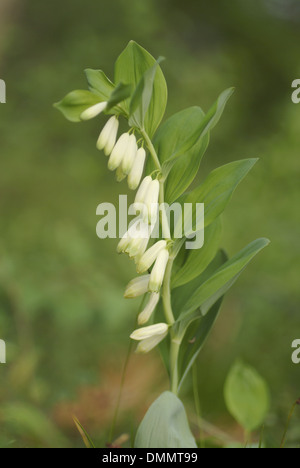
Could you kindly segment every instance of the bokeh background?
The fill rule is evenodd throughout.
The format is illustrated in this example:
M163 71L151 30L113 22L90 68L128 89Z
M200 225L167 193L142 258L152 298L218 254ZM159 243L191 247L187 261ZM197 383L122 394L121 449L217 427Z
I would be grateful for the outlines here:
M300 395L300 367L291 363L291 342L300 336L299 301L300 106L291 103L291 82L300 75L300 6L297 0L121 0L72 0L44 2L37 0L0 0L0 76L7 83L7 104L0 105L1 159L0 184L1 235L0 244L0 338L6 339L8 364L0 366L0 447L79 447L83 444L71 418L77 416L99 446L107 443L129 340L139 303L122 300L123 286L133 277L134 269L127 259L115 254L116 241L96 238L96 206L103 201L116 202L119 191L127 193L126 185L117 185L106 169L106 159L95 149L95 141L103 123L102 118L80 125L68 123L51 105L71 90L86 87L83 69L101 68L112 77L114 61L130 39L136 40L154 55L168 57L163 66L169 88L169 102L166 116L191 105L199 105L206 111L220 92L231 85L237 89L214 133L199 174L200 180L213 168L236 159L259 157L260 161L238 190L224 217L223 245L231 255L256 237L267 236L273 242L248 268L225 300L221 317L199 360L199 388L203 418L239 440L240 431L226 410L223 397L224 380L231 365L239 356L258 369L269 385L273 403L264 429L269 443L278 446L290 407ZM145 357L133 357L129 364L115 435L133 434L142 416L160 390L167 388L167 380L157 352ZM289 433L289 444L300 445L300 414L296 412ZM191 387L188 382L182 396L193 422L194 410Z

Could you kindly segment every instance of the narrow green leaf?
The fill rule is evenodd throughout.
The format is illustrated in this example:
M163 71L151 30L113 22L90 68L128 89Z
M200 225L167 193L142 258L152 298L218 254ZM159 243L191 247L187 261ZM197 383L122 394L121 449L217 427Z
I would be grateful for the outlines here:
M54 105L54 107L61 111L64 116L71 122L81 122L80 116L85 110L94 105L98 103L103 101L100 97L93 93L89 91L85 90L75 90L66 95L62 100Z
M203 183L191 192L182 196L179 201L182 205L190 203L190 207L186 206L184 210L185 218L193 220L192 229L183 229L187 237L194 230L196 233L203 224L203 219L197 219L196 206L197 203L204 203L204 226L207 227L223 212L230 200L236 188L251 169L257 161L257 159L245 159L227 164L218 168L211 172Z
M172 289L183 285L191 281L202 273L207 267L216 255L219 245L222 230L221 219L217 218L205 231L205 235L204 246L200 249L188 250L187 258L183 266L173 275L172 282Z
M180 370L180 380L178 390L179 391L193 364L197 358L205 343L218 317L222 303L222 298L217 301L208 313L203 317L191 323L183 340L180 351L181 354L180 359L181 363Z
M218 299L223 296L234 283L250 261L265 247L269 244L269 240L262 238L254 241L242 250L220 268L218 269L216 273L197 289L187 302L180 316L180 319L186 318L196 310L201 307L201 313L203 317Z
M238 361L230 371L225 384L224 393L225 401L228 409L231 414L236 420L246 431L251 432L263 424L265 418L268 412L270 404L270 397L268 387L263 378L259 375L255 369Z
M131 84L135 90L146 72L156 64L156 60L144 49L135 42L131 41L116 61L115 70L115 82L117 83L122 82L126 84ZM165 79L160 67L158 65L157 68L154 80L152 97L148 109L145 114L144 125L145 129L151 138L152 137L161 121L165 111L167 100L167 87ZM130 107L130 100L128 99L124 105L125 110L129 115Z
M99 96L101 100L106 101L109 99L115 88L115 86L109 79L102 70L85 69L85 73L89 86L90 91Z
M167 391L160 395L156 401L151 405L138 429L135 441L135 448L197 448L195 440L190 430L185 410L183 404L175 394Z
M95 448L94 444L86 430L84 428L76 417L73 417L73 420L81 436L86 447L87 448Z

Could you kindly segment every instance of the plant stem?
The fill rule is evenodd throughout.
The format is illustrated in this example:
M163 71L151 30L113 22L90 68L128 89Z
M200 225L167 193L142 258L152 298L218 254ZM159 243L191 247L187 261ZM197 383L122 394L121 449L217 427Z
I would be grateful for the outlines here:
M144 129L139 129L140 132L144 139L146 143L148 148L151 155L156 168L157 169L160 171L161 171L161 165L159 160L155 149L150 138L147 133Z
M171 339L170 354L170 363L171 385L171 390L176 396L178 392L178 361L180 346L180 342L174 339Z
M172 309L171 296L171 278L174 256L170 256L166 269L162 291L162 298L165 318L168 325L172 327L175 322L175 320ZM178 391L178 361L180 346L181 342L172 336L172 329L171 332L170 359L171 390L176 395ZM171 238L170 228L164 203L164 179L160 179L160 189L159 198L162 229L162 234L165 239L170 240ZM146 143L156 168L161 172L162 168L158 156L150 138L144 129L139 129Z

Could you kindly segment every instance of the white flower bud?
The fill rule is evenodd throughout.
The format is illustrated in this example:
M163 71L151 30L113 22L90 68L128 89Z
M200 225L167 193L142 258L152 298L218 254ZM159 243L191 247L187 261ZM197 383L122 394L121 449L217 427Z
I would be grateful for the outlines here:
M139 314L138 319L138 325L142 326L148 322L158 303L160 298L160 294L158 293L152 293L148 302L143 311Z
M124 253L126 250L128 246L131 241L130 236L129 238L128 233L126 233L122 238L118 244L117 248L117 252L120 253Z
M166 268L169 258L169 253L167 249L163 249L159 254L157 258L154 266L152 270L149 285L149 291L154 292L158 292L160 289L162 285L165 273Z
M125 298L134 298L145 294L148 290L150 275L143 275L145 276L138 277L129 282L129 283L126 288L124 295Z
M84 111L82 113L80 116L80 119L83 120L89 120L95 117L101 113L105 110L107 106L107 102L100 102L102 103L98 103L88 108Z
M143 174L146 157L146 152L144 148L140 148L137 152L135 160L132 168L129 174L128 179L128 185L131 190L135 190L139 185Z
M96 145L97 149L102 150L105 148L110 139L110 136L112 132L116 135L117 131L115 133L115 129L118 129L118 119L114 116L108 120L108 121L104 127L100 134Z
M151 184L152 180L151 176L148 176L144 178L137 192L135 199L134 204L140 204L144 203L145 197L149 188L150 184Z
M133 166L137 152L137 145L136 138L133 134L129 136L129 138L128 145L123 158L122 161L122 170L124 174L128 175L130 172Z
M111 153L108 163L108 169L112 171L113 171L119 167L123 159L128 147L130 135L127 133L125 133L121 135Z
M134 258L136 264L136 266L145 252L146 251L149 240L149 238L147 239L143 239L138 252L137 253Z
M159 192L160 188L158 180L153 180L149 186L148 190L147 190L144 202L147 208L148 212L148 220L149 224L155 224L157 218L158 210L158 206Z
M137 272L139 273L143 273L149 269L153 264L162 250L166 248L167 244L165 240L161 240L154 244L151 248L146 251L139 262L137 266Z
M116 174L116 178L117 182L121 182L122 181L126 178L126 174L123 173L122 168L120 165L117 169Z
M165 323L157 323L159 324L152 325L145 327L137 329L130 335L130 338L138 341L145 340L154 336L159 336L165 334L168 330L169 326Z
M168 334L167 330L164 334L160 335L153 336L144 340L140 341L137 347L135 352L139 354L144 354L149 352L154 348L162 341L163 341Z
M128 254L130 258L135 258L139 253L143 243L144 239L142 238L133 238L130 242L125 251Z

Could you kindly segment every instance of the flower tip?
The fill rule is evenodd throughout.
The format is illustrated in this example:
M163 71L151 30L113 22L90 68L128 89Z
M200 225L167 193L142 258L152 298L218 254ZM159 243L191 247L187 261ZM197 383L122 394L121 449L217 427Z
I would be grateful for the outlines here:
M107 102L101 102L89 107L84 111L81 113L80 118L80 119L84 121L92 119L100 114L105 110L107 106Z

